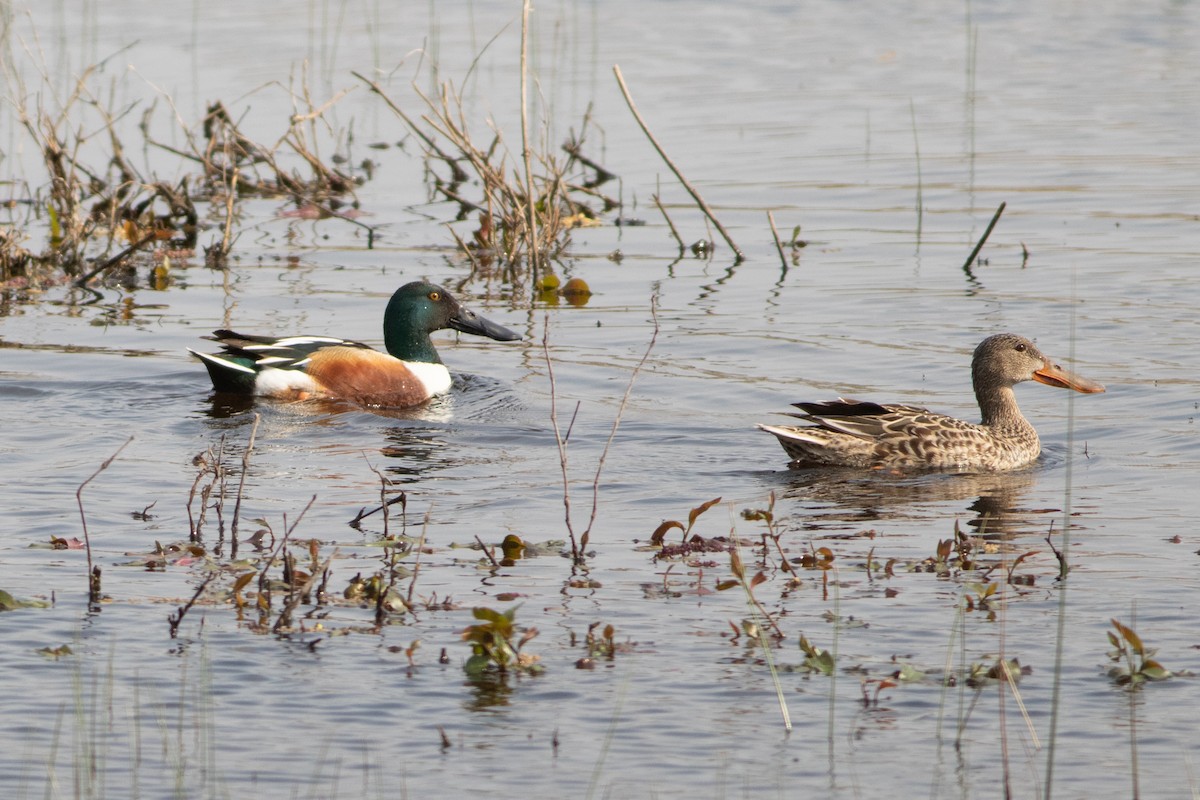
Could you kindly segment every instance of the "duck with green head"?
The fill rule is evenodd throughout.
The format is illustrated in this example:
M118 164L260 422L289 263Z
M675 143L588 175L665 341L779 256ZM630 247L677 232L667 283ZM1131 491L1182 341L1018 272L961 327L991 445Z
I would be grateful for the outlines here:
M318 397L336 398L367 407L398 408L417 405L449 390L452 381L429 336L432 332L446 328L502 341L515 341L522 336L465 308L444 288L425 282L411 282L399 288L388 302L383 323L386 354L359 342L323 336L272 337L240 334L229 330L218 330L209 338L222 344L221 352L211 354L188 350L205 364L216 392L259 395L286 400L301 400Z

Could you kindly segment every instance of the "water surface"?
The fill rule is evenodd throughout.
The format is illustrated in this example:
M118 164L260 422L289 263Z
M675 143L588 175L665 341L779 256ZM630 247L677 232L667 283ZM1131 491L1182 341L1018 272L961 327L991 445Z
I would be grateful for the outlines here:
M350 72L375 75L412 114L437 79L454 81L481 140L489 118L517 152L519 10L465 2L402 10L312 4L294 13L248 4L226 17L180 2L152 16L127 3L15 8L5 45L27 98L43 80L31 54L36 32L50 84L65 93L85 67L107 57L98 85L131 112L128 137L150 103L157 136L175 144L218 98L263 142L279 137L305 80L317 104L349 88L328 119L355 134L350 147L380 164L357 198L381 237L373 249L355 225L281 217L283 201L247 201L230 270L210 271L200 257L175 263L169 287L104 285L99 302L60 286L6 300L0 323L1 590L54 605L3 613L0 781L7 797L65 793L213 796L418 796L485 791L531 796L891 796L990 797L1007 770L1017 796L1037 796L1052 769L1053 797L1129 796L1135 773L1156 797L1195 792L1194 679L1185 675L1129 695L1107 679L1110 618L1131 624L1173 672L1196 672L1197 533L1196 188L1200 20L1193 4L910 7L651 2L539 6L533 16L532 59L539 78L535 112L557 144L592 106L587 151L619 176L623 215L648 224L576 231L562 273L585 278L596 293L584 307L544 304L498 279L472 281L445 228L457 209L429 198L418 144ZM225 602L197 605L172 640L166 617L195 592L206 565L129 566L161 544L186 542L194 456L221 445L238 466L255 413L262 415L246 481L243 515L282 530L316 496L294 536L319 539L336 589L381 569L378 516L356 530L346 523L379 498L378 468L408 493L407 531L427 535L416 595L441 604L372 633L372 611L344 603L320 610L290 637L258 633ZM969 355L979 339L1005 329L1034 337L1045 351L1109 388L1087 398L1028 384L1017 392L1046 449L1037 467L1007 476L879 476L789 472L775 440L752 429L798 401L843 395L909 401L970 418ZM396 286L419 277L448 283L483 314L526 335L518 345L438 335L456 390L426 407L396 416L272 404L236 411L210 400L205 372L184 353L213 328L326 333L378 343L382 307ZM795 729L786 735L762 648L731 631L752 613L741 590L713 591L731 575L728 555L659 562L643 546L659 523L721 496L694 528L706 537L738 534L747 563L766 528L740 511L767 508L771 495L788 556L829 547L836 571L801 570L799 586L775 569L755 592L786 636L772 652ZM568 463L576 533L587 527L594 473L623 394L658 325L604 466L585 572L550 551L494 570L466 545L515 533L531 543L565 540L561 468L550 425L551 384L542 342L548 339L561 424L574 416ZM481 687L463 676L470 608L514 606L546 673ZM687 242L714 235L632 121L610 73L618 63L648 123L748 255L680 256L650 197L658 192ZM980 577L942 577L921 567L957 526L985 537L994 579L1023 554L995 615L963 610ZM132 443L82 493L107 602L88 612L83 552L48 550L49 538L82 536L75 490L132 435ZM942 685L941 675L994 664L1000 653L1030 669L1019 684L1028 724L1010 693ZM38 174L26 134L9 113L0 146L14 187ZM591 671L575 669L589 624L612 624L623 650ZM765 218L769 209L786 235L798 224L808 245L782 268ZM799 636L838 654L835 678L804 672ZM1009 203L978 264L964 273L963 261L1001 201ZM190 168L150 149L137 162L174 179ZM926 674L861 702L904 664ZM1073 567L1064 593L1047 533ZM37 650L67 644L75 655L52 661ZM46 230L31 227L29 247L43 248Z

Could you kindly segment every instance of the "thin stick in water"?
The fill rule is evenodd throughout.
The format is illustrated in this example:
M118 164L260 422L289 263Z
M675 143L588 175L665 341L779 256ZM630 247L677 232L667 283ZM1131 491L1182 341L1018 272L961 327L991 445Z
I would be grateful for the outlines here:
M970 272L971 266L979 252L983 247L1006 207L1006 201L1001 203L992 218L979 241L971 252L964 263L962 268L964 272Z
M527 93L528 20L530 9L530 0L524 0L522 20L520 71L522 151L526 186L526 203L528 218L528 248L532 282L536 285L540 264L538 255L537 224L531 164L531 154L528 136Z
M248 443L242 459L242 466L235 503L233 518L231 522L231 557L236 559L238 551L238 529L239 517L243 496L243 492L251 454L253 450L256 436L261 417L258 413L255 413Z
M782 245L773 216L772 212L768 210L767 216L779 257L780 257L783 270L786 272L789 266Z
M910 97L910 116L913 135L917 174L917 192L916 196L917 214L917 223L916 236L918 251L920 245L923 222L923 184L921 168L921 160L917 125L915 117L915 106Z
M678 244L680 253L682 253L686 250L686 246L668 214L661 202L659 197L656 193L653 197L656 206L663 215L672 235Z
M76 492L77 503L79 508L86 552L89 593L89 604L95 605L100 599L100 589L99 570L93 566L93 560L89 534L82 502L82 492L85 487L110 465L133 439L131 435L111 456L102 463L94 473L81 483Z
M613 66L614 73L624 97L635 119L657 152L684 187L694 199L701 210L712 222L735 254L738 262L745 261L745 256L696 189L688 181L668 156L650 131L647 125L639 113L624 80L618 64Z

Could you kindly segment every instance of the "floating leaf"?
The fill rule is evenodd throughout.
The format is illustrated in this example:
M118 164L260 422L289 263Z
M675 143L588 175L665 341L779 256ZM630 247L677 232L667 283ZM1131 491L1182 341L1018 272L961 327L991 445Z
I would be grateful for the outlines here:
M57 660L60 658L74 654L72 649L67 645L62 645L53 648L49 647L39 648L37 651L40 655Z
M80 550L85 549L85 543L76 537L70 539L51 536L50 541L51 549L58 550Z
M651 543L655 545L661 545L667 532L674 528L685 531L683 524L675 520L667 520L660 524L655 530L651 537Z
M1166 669L1158 662L1152 659L1148 659L1144 663L1139 671L1142 676L1151 681L1164 680L1170 677L1172 673Z
M0 612L24 608L47 608L51 604L47 601L39 600L18 600L6 591L0 590Z
M689 517L688 530L692 527L699 516L721 501L722 497L717 497L694 508L689 513Z
M748 521L764 521L770 524L774 519L771 511L764 509L743 509L741 516Z

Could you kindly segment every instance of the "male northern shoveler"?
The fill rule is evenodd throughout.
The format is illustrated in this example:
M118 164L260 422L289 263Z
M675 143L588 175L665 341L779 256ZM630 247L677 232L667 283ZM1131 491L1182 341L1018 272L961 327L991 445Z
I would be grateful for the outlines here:
M299 400L317 397L339 398L364 406L391 408L414 406L449 390L452 381L430 338L430 332L447 328L503 341L519 340L521 336L466 309L443 288L426 282L411 282L399 288L391 297L383 316L385 354L362 343L323 336L295 336L279 338L239 334L229 330L217 330L210 338L222 344L222 352L211 354L188 350L206 365L215 391Z
M1019 409L1012 386L1028 380L1085 393L1104 393L1104 386L1063 369L1046 358L1029 339L1008 333L989 336L975 350L972 363L973 386L982 414L982 423L974 424L912 406L884 405L841 398L829 403L795 403L805 414L790 414L815 424L807 426L757 426L776 436L796 467L831 466L882 468L921 468L998 471L1019 468L1039 458L1041 440Z

